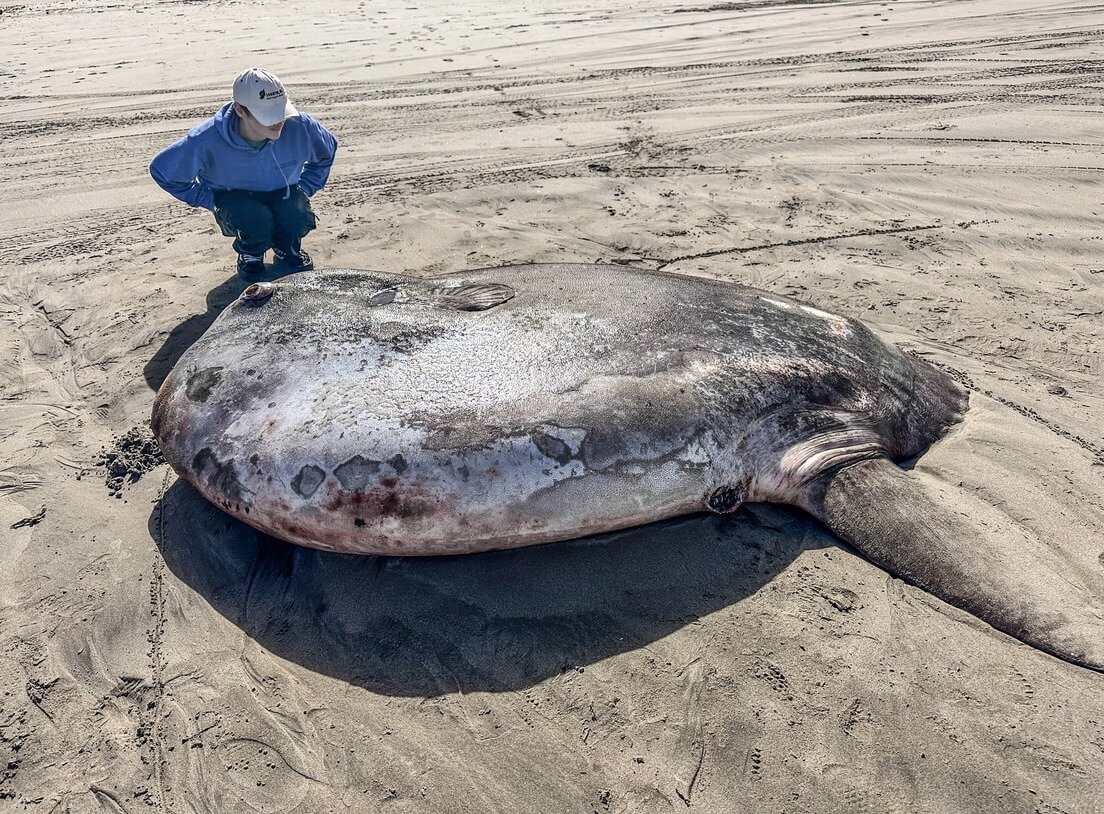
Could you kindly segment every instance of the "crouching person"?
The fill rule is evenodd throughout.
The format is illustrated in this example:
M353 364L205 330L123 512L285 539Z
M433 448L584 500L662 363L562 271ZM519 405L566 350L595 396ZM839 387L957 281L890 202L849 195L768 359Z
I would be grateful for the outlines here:
M326 184L336 151L336 139L321 123L293 106L280 79L263 69L251 68L238 75L233 84L233 99L206 121L160 152L149 165L152 177L165 191L187 204L211 210L224 235L234 238L238 274L247 280L265 275L264 257L268 249L287 272L310 270L314 263L301 245L302 238L317 225L309 198Z

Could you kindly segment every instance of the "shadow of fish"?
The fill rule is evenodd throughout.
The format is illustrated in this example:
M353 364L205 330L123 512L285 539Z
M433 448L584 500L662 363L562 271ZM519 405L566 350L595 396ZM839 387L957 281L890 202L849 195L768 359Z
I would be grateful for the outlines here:
M877 564L1035 647L1081 665L1104 670L1100 588L1022 529L1010 529L997 510L965 495L948 496L942 481L896 465L921 454L963 418L969 397L948 375L882 341L860 322L743 286L612 266L532 265L474 271L431 279L355 270L308 273L250 286L183 356L160 388L153 411L153 429L172 467L212 502L260 530L295 543L334 551L397 555L460 554L558 541L705 510L728 514L748 500L801 506Z

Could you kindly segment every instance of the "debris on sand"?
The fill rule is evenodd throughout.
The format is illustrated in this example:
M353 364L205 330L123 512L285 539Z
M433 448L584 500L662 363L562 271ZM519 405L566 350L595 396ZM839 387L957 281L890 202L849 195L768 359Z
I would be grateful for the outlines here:
M165 462L161 452L148 427L143 425L133 428L121 436L114 437L110 448L104 448L97 457L96 464L105 468L105 480L109 493L117 498L121 498L124 485L137 482L142 476Z
M42 506L34 515L22 519L11 525L10 529L16 529L26 527L32 527L36 525L44 519L46 514L46 507Z

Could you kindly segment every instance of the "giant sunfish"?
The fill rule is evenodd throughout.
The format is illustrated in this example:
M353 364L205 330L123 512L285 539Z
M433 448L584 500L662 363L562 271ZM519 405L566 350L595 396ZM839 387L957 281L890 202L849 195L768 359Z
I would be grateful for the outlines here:
M305 273L249 286L183 356L162 385L153 408L153 430L171 466L211 501L259 530L292 542L333 551L393 555L458 554L552 542L700 511L731 512L750 500L801 506L879 566L1031 645L1078 664L1104 670L1101 585L1031 537L1009 535L984 511L966 516L945 504L939 481L896 465L920 455L963 418L969 395L945 373L881 340L862 323L741 285L608 265L525 265L426 278L344 269Z

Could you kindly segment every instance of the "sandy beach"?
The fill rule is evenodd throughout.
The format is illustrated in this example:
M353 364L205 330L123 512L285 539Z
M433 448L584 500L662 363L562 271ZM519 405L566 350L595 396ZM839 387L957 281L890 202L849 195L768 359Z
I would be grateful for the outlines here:
M327 554L268 539L211 506L161 462L147 430L154 393L179 357L241 291L229 245L207 212L187 208L156 187L146 170L152 155L223 105L239 69L262 64L283 78L296 105L329 126L341 144L329 185L313 199L320 226L304 242L318 265L428 274L521 263L618 263L744 283L862 320L891 341L947 370L972 392L967 421L917 466L999 510L1007 522L1072 549L1087 572L1104 581L1104 136L1104 7L1085 2L911 0L581 3L318 2L306 9L249 1L30 0L2 5L0 296L0 797L0 812L684 812L1092 812L1104 810L1104 677L1028 647L867 562L796 508L753 504L731 517L695 516L597 538L488 555L414 560Z

